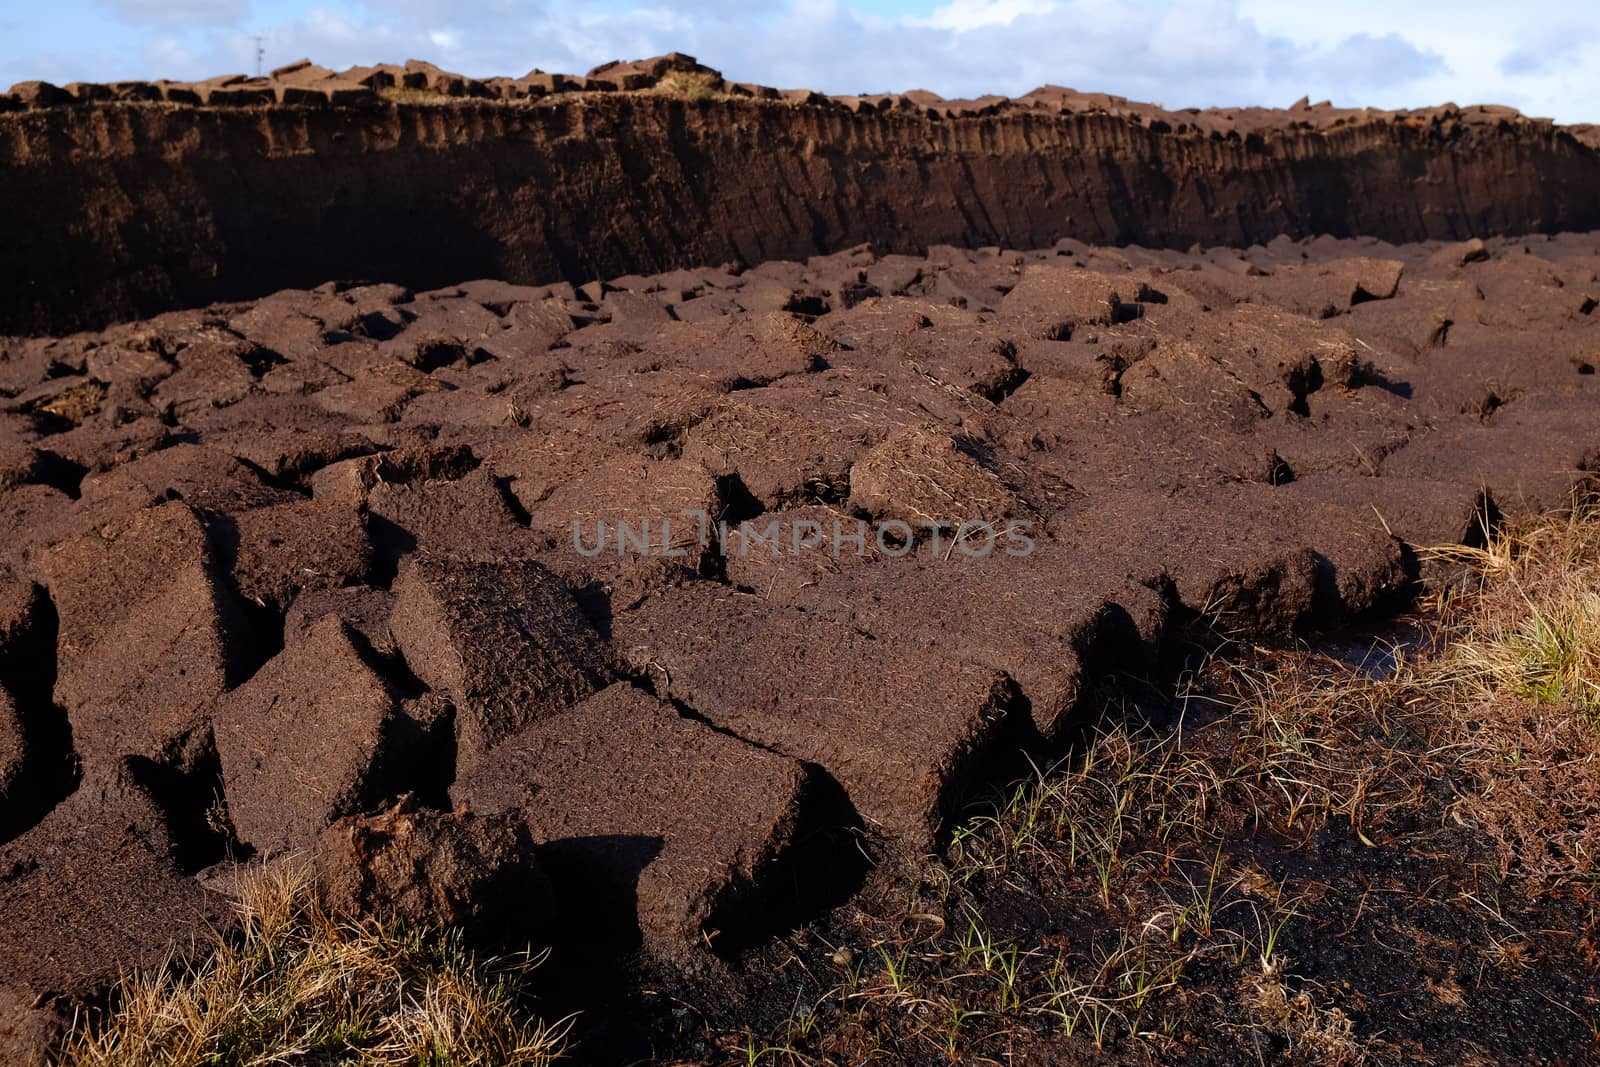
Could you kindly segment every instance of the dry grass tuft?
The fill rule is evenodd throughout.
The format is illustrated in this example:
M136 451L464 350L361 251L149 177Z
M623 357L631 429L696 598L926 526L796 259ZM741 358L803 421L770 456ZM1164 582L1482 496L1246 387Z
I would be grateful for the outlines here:
M1322 1067L1350 1067L1367 1062L1371 1058L1350 1019L1338 1008L1320 1006L1307 990L1294 993L1275 975L1269 974L1253 981L1242 999L1256 1011L1256 1025L1269 1027L1284 1038L1286 1060L1291 1062L1314 1063Z
M431 90L396 86L390 86L378 90L380 98L393 103L411 105L421 104L440 105L461 102L462 98Z
M1451 633L1450 651L1438 680L1482 701L1513 695L1534 702L1567 705L1587 715L1600 727L1600 504L1579 504L1565 517L1501 531L1482 549L1438 550L1434 557L1466 564L1477 577L1475 589L1445 605Z
M276 1064L336 1064L364 1067L493 1067L549 1064L561 1055L565 1026L530 1022L519 1010L520 985L539 960L529 956L479 960L455 938L336 921L320 909L304 875L281 871L243 877L236 905L239 932L219 939L211 952L192 964L177 963L124 981L102 1026L77 1026L59 1060L62 1067L236 1067Z
M1484 548L1441 551L1435 556L1468 565L1474 579L1465 592L1441 600L1445 639L1442 654L1418 673L1414 687L1449 715L1476 785L1453 806L1454 817L1482 829L1497 846L1502 867L1528 877L1535 888L1596 883L1600 849L1600 504L1580 502L1566 516L1499 531Z
M669 71L654 85L654 90L659 93L678 97L697 102L711 100L721 95L722 83L720 77L708 72L686 71Z

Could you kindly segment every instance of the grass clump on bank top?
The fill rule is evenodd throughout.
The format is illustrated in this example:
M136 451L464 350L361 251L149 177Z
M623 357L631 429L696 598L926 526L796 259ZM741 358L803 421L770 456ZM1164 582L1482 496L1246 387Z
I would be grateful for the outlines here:
M439 105L460 102L463 98L432 90L397 86L388 86L378 90L379 96L389 102L408 105L421 104Z
M522 984L539 960L526 956L482 960L464 948L459 939L336 920L319 908L307 879L290 871L244 875L235 905L238 928L188 964L177 963L124 981L114 996L110 1013L94 1027L81 1026L69 1038L58 1062L64 1067L240 1067L273 1064L337 1064L355 1067L536 1067L556 1061L562 1050L564 1028L531 1020L521 1011Z
M679 97L696 102L707 101L715 98L719 95L722 85L722 80L720 76L708 71L675 71L665 73L654 87L657 93Z

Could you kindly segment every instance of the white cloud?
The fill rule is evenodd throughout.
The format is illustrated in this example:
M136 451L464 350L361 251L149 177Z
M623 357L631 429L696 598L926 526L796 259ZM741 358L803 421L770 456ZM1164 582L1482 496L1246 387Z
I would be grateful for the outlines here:
M1498 69L1501 74L1511 77L1530 75L1539 76L1571 65L1579 59L1586 45L1595 45L1593 36L1587 39L1580 35L1551 30L1521 44L1505 54L1499 61Z
M1007 26L1023 15L1047 14L1055 7L1051 0L954 0L936 9L925 20L909 20L915 24L956 31L965 31L988 26Z
M101 0L102 4L116 17L128 23L178 27L237 25L246 16L248 9L247 0Z
M1395 33L1444 57L1448 68L1407 88L1403 98L1412 105L1428 102L1501 103L1568 122L1600 121L1600 5L1569 0L1521 0L1513 5L1483 0L1405 0L1343 0L1337 5L1286 4L1279 0L1238 0L1240 12L1270 31L1328 45L1331 37L1364 28L1369 32ZM1553 49L1561 52L1564 62L1551 62Z

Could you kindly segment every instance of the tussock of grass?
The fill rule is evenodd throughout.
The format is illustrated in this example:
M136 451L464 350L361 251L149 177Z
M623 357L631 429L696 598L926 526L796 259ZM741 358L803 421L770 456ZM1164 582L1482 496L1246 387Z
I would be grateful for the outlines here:
M289 872L254 874L243 879L236 906L239 930L191 964L178 963L124 980L102 1025L77 1027L60 1058L61 1067L238 1067L274 1064L336 1064L363 1067L492 1067L551 1064L561 1053L563 1029L528 1020L519 1009L519 988L537 958L478 959L453 938L337 921L318 908L305 877Z
M1499 532L1485 548L1440 551L1438 556L1468 565L1478 578L1474 589L1447 605L1454 634L1441 679L1482 700L1514 695L1531 701L1568 705L1589 716L1600 728L1600 505L1586 504L1575 507L1566 518Z
M1474 579L1465 592L1445 599L1441 605L1446 639L1443 653L1417 678L1418 689L1448 711L1476 787L1466 792L1452 810L1456 818L1482 829L1496 845L1503 868L1521 873L1536 887L1593 886L1600 882L1600 503L1578 503L1567 516L1498 532L1484 549L1451 551L1446 557L1470 566Z
M708 72L686 71L669 71L659 79L654 88L656 92L698 102L714 99L719 95L721 87L720 78Z

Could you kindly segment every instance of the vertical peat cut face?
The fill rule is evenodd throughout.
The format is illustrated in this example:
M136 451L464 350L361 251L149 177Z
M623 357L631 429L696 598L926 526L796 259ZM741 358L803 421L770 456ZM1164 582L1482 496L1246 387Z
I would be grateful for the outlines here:
M734 1033L796 1003L893 1004L904 1063L996 1054L962 1042L965 1021L1002 1016L1042 1042L1130 1013L1128 993L1093 1009L1062 955L1042 987L963 1008L939 1044L891 946L965 936L961 981L1023 966L950 901L979 885L1016 930L1056 942L1116 917L1110 878L1066 886L1082 854L1066 780L1099 790L1100 763L1031 785L986 821L969 817L991 788L1078 754L1112 696L1171 712L1171 676L1196 647L1279 648L1390 615L1499 549L1501 529L1595 495L1600 471L1600 232L1479 239L1473 235L1600 227L1600 180L1592 137L1496 110L1179 113L1054 89L1000 104L905 97L835 99L735 85L683 56L605 68L586 78L464 79L418 64L333 74L311 66L199 86L25 87L0 100L0 197L35 208L0 216L0 789L0 1060L53 1048L75 1012L109 1005L118 975L184 957L241 891L307 953L353 920L452 930L487 953L547 944L550 1006L639 1023L583 1031L591 1061L719 1061ZM1178 806L1137 744L1124 752L1136 820ZM1261 994L1298 1019L1267 946L1248 942ZM1223 896L1271 923L1265 890L1238 872ZM965 864L1027 816L1003 863ZM1036 868L1018 863L1048 823L1061 831ZM806 984L836 972L855 989L836 998ZM1300 827L1272 823L1274 863ZM420 1031L390 1017L351 1034ZM269 932L252 921L218 961Z
M887 251L917 253L939 244L1039 247L1062 238L1183 248L1193 244L1246 246L1278 236L1371 235L1394 241L1585 230L1600 226L1600 160L1592 127L1560 128L1498 107L1391 112L1339 108L1174 112L1113 97L1046 88L1013 100L947 101L927 95L841 98L733 84L685 56L630 65L626 73L470 80L420 65L333 72L307 66L262 79L223 79L198 85L22 86L0 99L0 202L27 207L0 215L0 333L62 332L346 277L433 287L479 276L535 284L831 253L867 240ZM816 292L795 292L785 309L806 315L826 311ZM848 303L876 290L853 283L834 298ZM1349 295L1358 302L1385 295L1358 283Z

